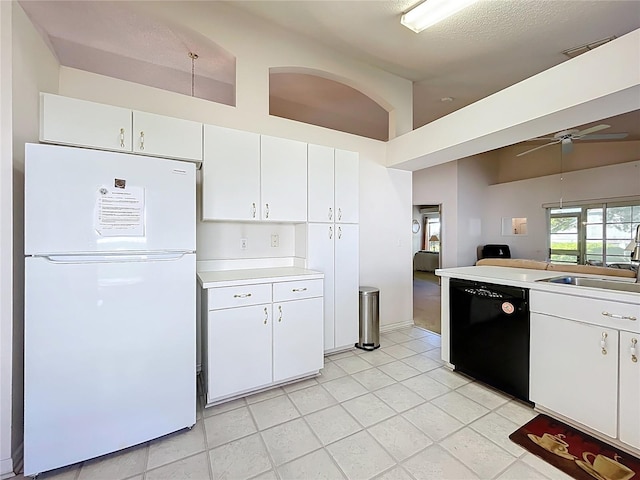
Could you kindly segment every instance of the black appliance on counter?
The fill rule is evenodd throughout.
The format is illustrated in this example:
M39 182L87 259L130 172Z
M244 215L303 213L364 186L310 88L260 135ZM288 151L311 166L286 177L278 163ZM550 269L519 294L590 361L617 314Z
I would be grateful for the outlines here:
M482 247L481 254L481 258L511 258L510 247L505 244L487 244Z
M450 361L457 370L525 401L529 401L529 290L516 287L450 278Z

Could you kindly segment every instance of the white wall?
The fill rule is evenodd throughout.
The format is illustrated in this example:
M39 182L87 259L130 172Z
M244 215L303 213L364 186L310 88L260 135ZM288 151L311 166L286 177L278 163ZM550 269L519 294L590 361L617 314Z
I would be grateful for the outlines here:
M377 91L379 96L398 102L410 121L410 104L411 86L408 82L311 44L305 40L265 27L250 19L235 16L231 26L224 6L207 2L187 4L186 10L170 11L176 20L193 21L189 25L238 56L237 61L237 104L236 108L65 67L60 68L60 94L223 126L360 152L360 281L381 289L380 314L381 325L412 321L411 258L411 173L385 169L386 143L268 115L268 71L271 66L296 65L333 71L340 76L355 78L360 86L365 85L370 92ZM206 256L235 256L272 254L272 249L264 247L273 227L242 227L199 222L198 227L198 256L201 261ZM286 227L282 227L281 250L288 248L290 236ZM243 253L238 248L240 235L247 235L249 250ZM208 7L223 9L220 16L212 15ZM172 5L161 4L160 8L169 12ZM200 253L200 244L204 245L205 251ZM199 16L194 18L194 8Z
M485 243L505 243L510 245L512 257L540 260L547 260L548 254L546 214L542 204L558 202L562 196L564 202L598 200L631 196L640 196L640 161L564 173L560 182L560 175L555 175L488 186L486 197L486 212L484 216L485 232ZM501 217L528 217L528 235L501 236Z
M412 204L417 205L441 205L441 229L440 242L441 268L457 267L458 254L458 162L454 161L413 172L412 185Z
M12 26L11 22L12 2L0 2L0 478L9 475L13 470L13 462L11 456L12 394L12 332L13 328L12 305L12 126L12 101L11 96L12 80L11 71Z
M39 106L38 91L57 92L59 67L57 61L34 28L18 3L12 2L12 42L12 75L13 79L12 94L13 109L12 120L13 152L13 296L13 381L12 389L13 407L12 441L14 468L18 468L15 462L21 460L21 451L23 423L23 362L24 274L23 241L24 221L23 206L24 184L24 142L38 142L39 118Z

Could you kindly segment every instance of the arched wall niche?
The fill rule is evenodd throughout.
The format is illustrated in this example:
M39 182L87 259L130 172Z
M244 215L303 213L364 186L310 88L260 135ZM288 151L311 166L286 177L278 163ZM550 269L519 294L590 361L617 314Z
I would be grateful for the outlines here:
M383 99L370 92L365 93L352 81L324 71L300 67L271 67L269 71L269 113L272 115L383 141L390 139L390 128L396 128L391 123L393 107Z

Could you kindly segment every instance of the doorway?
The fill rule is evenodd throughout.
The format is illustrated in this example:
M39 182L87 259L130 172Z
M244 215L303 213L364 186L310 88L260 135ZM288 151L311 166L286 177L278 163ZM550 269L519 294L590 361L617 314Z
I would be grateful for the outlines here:
M413 211L413 320L415 325L436 333L441 334L441 296L440 279L435 274L435 269L440 268L441 264L442 234L441 228L442 210L441 205L414 205Z

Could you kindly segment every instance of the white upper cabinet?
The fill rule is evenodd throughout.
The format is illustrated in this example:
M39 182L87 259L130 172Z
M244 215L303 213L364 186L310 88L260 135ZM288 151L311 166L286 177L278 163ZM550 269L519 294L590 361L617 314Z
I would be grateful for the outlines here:
M335 222L334 192L334 148L310 144L308 146L308 222Z
M308 182L309 222L318 222L359 223L359 162L358 153L315 145L309 145L308 150Z
M359 223L359 156L357 152L335 149L335 221L341 223Z
M141 154L196 161L201 161L203 157L202 138L202 123L143 112L133 111L133 152Z
M208 125L204 125L204 158L202 170L202 215L204 220L238 220L249 221L260 220L260 135L254 133Z
M286 139L267 136L261 136L261 211L263 220L287 222L305 222L307 218L307 143Z
M130 152L152 156L201 162L203 157L202 123L138 111L41 92L40 111L40 142L86 147L113 151Z
M131 152L132 129L131 131L132 113L130 109L101 104L47 93L40 93L40 142L60 144L127 152Z

